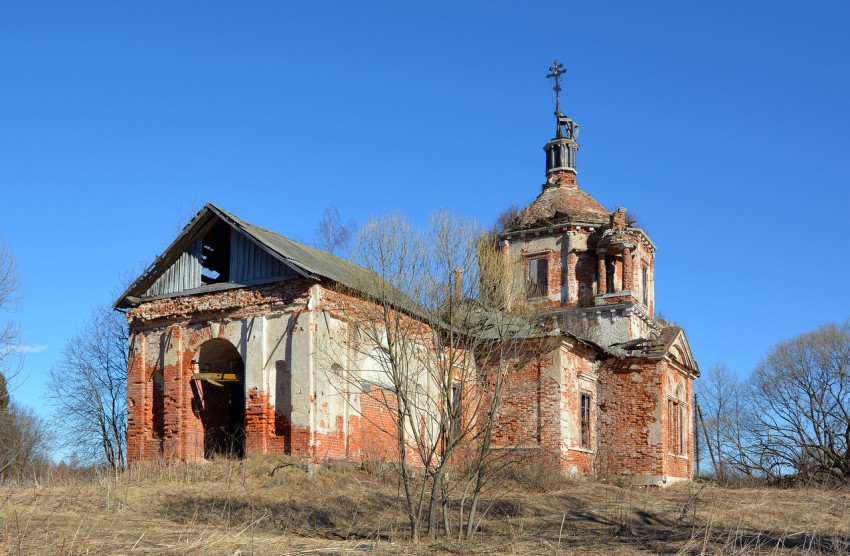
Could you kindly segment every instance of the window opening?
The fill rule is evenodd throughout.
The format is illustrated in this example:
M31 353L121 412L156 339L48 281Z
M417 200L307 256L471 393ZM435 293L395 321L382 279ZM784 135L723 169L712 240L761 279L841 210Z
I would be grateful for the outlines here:
M591 402L591 396L586 393L582 393L580 399L580 444L582 448L590 448L591 444L590 434Z
M600 282L600 275L599 271L598 264L593 264L593 280L596 286L596 293L599 294L605 293L599 290ZM578 267L576 273L578 276ZM579 257L579 262L581 259Z
M649 304L648 277L648 268L643 266L642 271L642 290L643 304L646 306L650 305Z
M454 439L456 439L460 437L462 430L463 411L462 404L462 388L458 385L452 385L452 405L451 410L453 419L451 427L451 434Z
M529 259L528 264L527 289L529 296L534 297L540 297L548 295L548 260L545 258Z
M615 266L614 261L610 260L606 260L606 293L615 293L615 287L614 283L615 277Z
M670 425L669 432L670 440L670 446L669 451L677 454L681 453L681 440L682 440L680 403L676 400L670 399L668 402L668 407L670 418Z

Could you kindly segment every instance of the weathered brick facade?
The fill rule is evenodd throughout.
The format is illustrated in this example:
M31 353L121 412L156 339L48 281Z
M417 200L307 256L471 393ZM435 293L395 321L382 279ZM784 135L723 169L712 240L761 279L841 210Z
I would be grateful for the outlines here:
M207 205L151 268L115 304L126 309L130 330L127 454L130 461L157 459L201 460L227 451L236 454L286 453L311 459L396 460L398 455L393 407L400 399L381 376L381 364L360 336L365 317L382 309L364 294L374 276L351 264L249 224L212 205ZM557 459L565 473L629 475L637 483L661 485L693 477L692 383L699 373L683 331L654 319L654 243L628 219L625 208L610 213L578 186L574 166L575 137L560 135L547 144L547 178L540 196L501 233L501 258L510 275L504 288L526 292L529 305L560 330L544 338L528 338L514 362L492 440L495 450L536 451ZM415 335L428 336L431 330L409 310L400 321ZM361 286L352 286L349 277L359 277ZM422 418L423 432L432 425Z
M539 261L545 261L546 281L531 301L537 308L557 318L565 332L594 343L601 351L595 354L570 352L559 360L568 362L548 371L550 377L561 371L562 424L560 453L566 470L632 476L637 483L660 484L693 477L692 410L693 380L700 374L682 330L662 323L653 318L655 302L654 279L655 246L644 232L629 222L625 208L609 213L591 197L579 189L573 168L560 168L549 171L540 196L501 234L502 252L507 267L515 268L514 282L542 282ZM591 398L590 439L581 435L582 393Z

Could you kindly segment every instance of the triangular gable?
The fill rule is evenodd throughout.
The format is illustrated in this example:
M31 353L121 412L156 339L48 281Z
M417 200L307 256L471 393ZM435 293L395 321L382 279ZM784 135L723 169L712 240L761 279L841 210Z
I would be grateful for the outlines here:
M255 281L246 280L235 284L229 274L226 282L213 283L195 288L183 289L188 284L197 284L193 259L198 257L196 240L226 228L232 237L235 232L254 253L247 258L258 257L255 262L275 268L286 268L302 276L318 280L327 279L367 296L390 301L395 307L413 314L419 314L419 309L413 301L390 285L373 271L354 264L332 254L291 240L281 235L248 223L208 202L169 247L122 295L115 304L114 308L129 308L157 292L175 288L154 286L161 279L164 283L170 280L176 281L179 294L158 294L167 296L174 295L188 295L273 281L275 272L259 274L273 276ZM234 269L227 272L238 278L247 278ZM248 253L232 247L234 253ZM281 263L285 267L276 267L274 261ZM201 253L205 252L201 244Z
M666 356L676 362L694 371L694 374L699 375L699 369L694 357L683 329L678 328L678 332L668 343Z
M214 205L207 204L187 225L175 240L121 296L115 304L115 308L126 308L142 300L163 296L197 293L225 284L239 286L279 280L310 274L292 264L224 217Z

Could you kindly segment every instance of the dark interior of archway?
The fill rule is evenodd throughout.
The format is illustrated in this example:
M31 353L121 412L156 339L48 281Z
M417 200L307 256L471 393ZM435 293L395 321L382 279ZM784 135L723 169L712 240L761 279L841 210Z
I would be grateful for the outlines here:
M205 458L211 458L222 455L242 457L244 453L245 435L244 431L245 421L244 364L236 348L227 340L216 339L208 341L201 346L198 357L198 368L200 372L220 373L235 373L240 379L236 382L224 382L218 385L203 381L200 392L199 414L204 430L204 450Z

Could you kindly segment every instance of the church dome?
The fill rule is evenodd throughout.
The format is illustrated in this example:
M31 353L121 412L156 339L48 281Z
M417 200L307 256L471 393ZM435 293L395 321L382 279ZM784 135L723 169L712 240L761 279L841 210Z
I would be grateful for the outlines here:
M518 228L530 228L550 225L557 222L574 221L589 222L599 224L607 224L610 220L610 213L588 193L578 188L574 180L574 175L567 174L567 180L549 180L542 192L527 208L518 215L517 220Z

